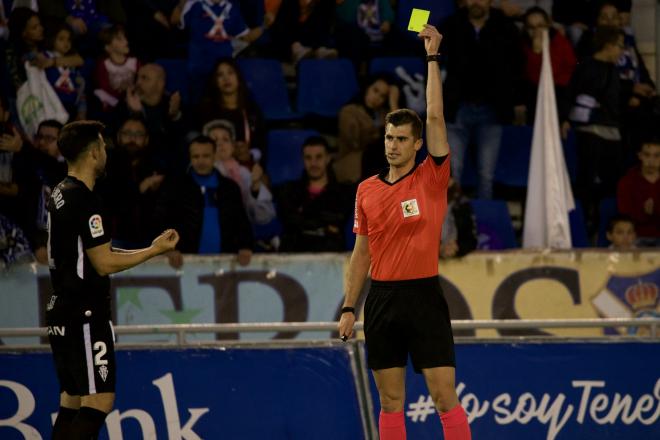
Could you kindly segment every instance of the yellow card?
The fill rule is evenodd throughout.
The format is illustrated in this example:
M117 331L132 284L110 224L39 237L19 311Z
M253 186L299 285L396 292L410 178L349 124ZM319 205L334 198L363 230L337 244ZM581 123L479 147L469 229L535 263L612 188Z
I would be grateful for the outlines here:
M410 21L408 27L409 31L419 32L423 30L425 25L428 21L430 15L430 11L421 9L413 8L412 11Z

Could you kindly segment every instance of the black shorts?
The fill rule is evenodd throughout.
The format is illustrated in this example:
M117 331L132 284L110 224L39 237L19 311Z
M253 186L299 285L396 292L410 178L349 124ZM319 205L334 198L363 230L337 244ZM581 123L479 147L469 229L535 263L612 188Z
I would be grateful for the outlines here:
M64 391L71 395L85 396L98 393L115 392L115 381L116 367L114 345L114 333L111 321L107 320L92 320L88 322L82 322L78 321L74 323L63 321L48 321L48 334L56 371L60 386L60 391Z
M409 353L415 372L420 373L422 369L445 366L455 367L454 343L448 307L437 277L399 281L372 281L365 305L364 327L367 350L367 361L370 369L375 370L406 366Z

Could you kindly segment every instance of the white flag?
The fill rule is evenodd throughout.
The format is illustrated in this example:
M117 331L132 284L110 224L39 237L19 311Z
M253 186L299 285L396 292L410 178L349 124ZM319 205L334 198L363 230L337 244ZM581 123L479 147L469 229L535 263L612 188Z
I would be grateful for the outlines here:
M542 66L538 90L529 173L523 236L523 248L557 248L562 249L571 248L572 244L568 213L575 208L574 202L564 158L561 141L549 48L548 32L544 30L543 45Z

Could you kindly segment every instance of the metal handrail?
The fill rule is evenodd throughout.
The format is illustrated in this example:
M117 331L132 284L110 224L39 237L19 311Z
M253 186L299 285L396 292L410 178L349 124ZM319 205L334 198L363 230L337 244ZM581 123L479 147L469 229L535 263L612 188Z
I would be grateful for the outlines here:
M286 322L274 323L269 323L183 324L117 325L114 332L121 335L158 334L173 334L177 336L177 343L182 344L186 343L186 334L213 333L254 333L277 332L328 331L333 332L337 330L337 322ZM453 330L496 329L581 328L643 327L649 327L649 338L657 338L660 325L660 318L646 317L644 318L562 319L498 320L452 320ZM0 337L14 337L47 336L47 328L0 328ZM363 330L363 322L356 322L354 328L357 332Z

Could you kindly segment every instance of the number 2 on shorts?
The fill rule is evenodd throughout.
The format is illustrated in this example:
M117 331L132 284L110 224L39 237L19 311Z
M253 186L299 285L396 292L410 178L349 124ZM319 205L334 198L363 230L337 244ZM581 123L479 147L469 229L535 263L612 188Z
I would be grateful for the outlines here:
M102 358L104 357L107 351L107 348L105 342L101 341L95 342L93 347L94 351L98 351L99 352L95 354L94 359L94 364L98 366L101 365L106 365L108 364L108 360Z

